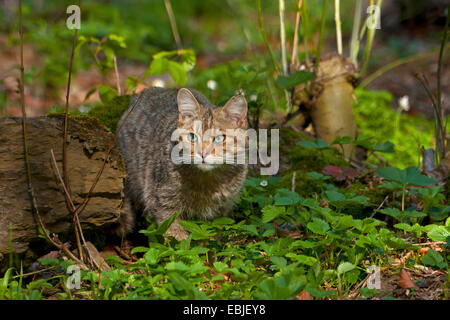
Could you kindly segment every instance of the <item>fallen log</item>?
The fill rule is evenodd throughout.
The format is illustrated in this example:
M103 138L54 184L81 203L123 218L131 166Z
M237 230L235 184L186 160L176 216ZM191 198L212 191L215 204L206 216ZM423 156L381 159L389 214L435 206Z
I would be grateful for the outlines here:
M21 118L2 118L0 122L0 265L4 265L11 250L16 253L25 253L29 248L29 243L39 237L39 228L33 216L31 203L27 187L27 177L25 164ZM46 227L52 233L66 232L72 228L72 218L67 206L63 189L51 159L51 150L53 150L59 170L62 174L62 152L64 116L50 116L52 117L31 118L27 119L27 131L29 155L33 187L39 211ZM111 143L115 143L115 138L100 121L94 118L71 115L68 128L67 169L69 180L71 197L75 207L84 200L103 162L106 151ZM112 150L102 174L85 208L79 215L82 228L107 227L116 222L123 211L123 188L126 175L123 161L116 145Z

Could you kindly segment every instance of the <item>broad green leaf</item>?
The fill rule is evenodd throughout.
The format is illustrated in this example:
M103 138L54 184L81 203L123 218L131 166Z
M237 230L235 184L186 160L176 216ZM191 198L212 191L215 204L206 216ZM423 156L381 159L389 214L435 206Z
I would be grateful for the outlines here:
M353 264L348 262L343 262L338 266L337 270L337 274L340 275L341 275L356 268L357 267Z
M308 223L306 227L314 233L321 235L325 235L326 233L330 228L329 224L323 220L322 219L314 218L313 217L313 221Z
M288 89L300 84L305 83L313 79L314 79L314 74L303 70L299 70L301 71L296 71L293 73L288 77L287 77L283 75L278 76L277 80L276 81L277 83L281 88Z
M171 76L176 83L180 86L185 86L187 82L187 78L188 79L186 70L178 63L177 62L169 61L168 64L168 69Z
M265 207L261 210L263 214L262 217L262 221L265 223L267 223L275 219L279 216L285 213L285 207L279 207L271 205Z
M426 255L422 257L422 263L426 265L434 267L445 268L446 264L444 261L444 260L440 253L434 250L431 249L427 251Z

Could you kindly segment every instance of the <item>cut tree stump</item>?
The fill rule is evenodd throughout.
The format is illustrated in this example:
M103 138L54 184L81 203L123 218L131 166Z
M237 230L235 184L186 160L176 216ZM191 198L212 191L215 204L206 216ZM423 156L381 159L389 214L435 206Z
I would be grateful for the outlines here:
M6 262L11 247L15 253L25 253L29 248L29 243L39 237L39 229L32 212L30 199L27 187L27 177L23 145L22 118L2 118L0 122L0 266ZM72 228L71 215L67 207L63 189L51 159L51 149L53 149L59 170L62 176L62 152L64 116L56 116L27 119L28 146L33 187L39 211L47 229L54 233L64 232ZM87 194L103 162L106 151L115 138L98 119L87 117L71 117L68 129L67 168L72 199L75 206L81 203ZM123 161L115 144L108 161L87 205L79 216L83 228L107 226L116 222L123 211L123 188L126 175Z

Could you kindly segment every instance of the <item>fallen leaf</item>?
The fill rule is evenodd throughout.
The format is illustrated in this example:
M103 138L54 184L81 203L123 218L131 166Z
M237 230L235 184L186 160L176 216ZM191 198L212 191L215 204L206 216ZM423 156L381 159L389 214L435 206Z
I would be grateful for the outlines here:
M298 300L312 300L312 296L306 291L304 290L298 294L297 297Z
M401 287L407 289L409 289L415 287L415 285L412 281L408 273L403 269L400 272L400 278L398 282L396 283Z

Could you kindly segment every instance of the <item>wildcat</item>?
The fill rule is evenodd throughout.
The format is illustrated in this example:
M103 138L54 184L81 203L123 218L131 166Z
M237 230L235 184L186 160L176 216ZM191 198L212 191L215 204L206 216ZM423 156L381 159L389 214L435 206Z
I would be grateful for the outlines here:
M127 177L125 188L125 197L131 213L121 216L118 231L125 235L133 229L135 222L135 213L141 213L145 216L153 217L158 226L180 210L182 214L174 221L166 233L178 240L187 238L190 234L177 222L181 219L198 218L207 220L226 215L231 208L244 183L247 172L247 164L236 162L229 163L225 161L221 164L217 159L221 156L232 157L238 153L236 139L242 138L247 125L247 102L242 94L235 95L222 107L216 107L203 95L195 90L170 88L154 88L144 89L138 102L126 118L138 96L133 96L129 109L122 116L117 128L122 127L117 135L118 145L126 165ZM184 159L195 160L188 163L172 161L175 146L187 148L182 150ZM174 141L173 136L174 132L178 133L178 138Z

